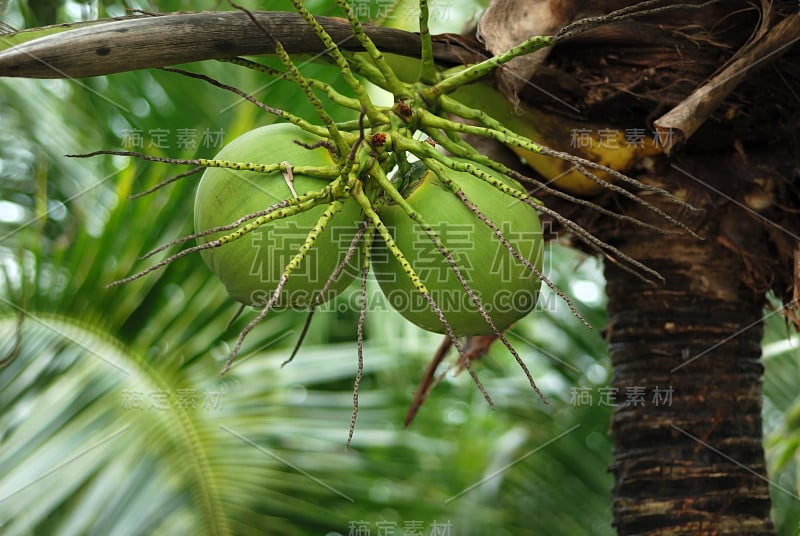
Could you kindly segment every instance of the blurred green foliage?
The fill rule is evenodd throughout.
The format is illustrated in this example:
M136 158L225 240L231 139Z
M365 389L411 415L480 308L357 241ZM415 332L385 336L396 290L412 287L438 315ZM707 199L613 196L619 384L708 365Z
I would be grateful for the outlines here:
M133 283L111 288L104 285L150 264L136 256L191 230L194 176L136 201L126 197L183 170L118 156L73 160L62 155L122 147L170 157L213 156L225 141L273 119L221 90L170 73L156 70L80 80L0 80L0 409L0 526L5 534L377 534L467 534L611 534L609 407L601 403L601 389L610 382L610 367L599 329L606 324L600 264L553 243L548 249L549 277L574 298L596 330L589 331L551 294L543 294L540 308L512 329L512 339L550 402L546 406L535 396L508 352L498 346L475 366L497 406L492 412L466 374L448 376L433 392L409 430L402 429L403 418L419 378L440 337L415 328L387 307L373 281L358 421L352 448L344 450L351 412L356 359L355 334L357 291L352 290L317 314L305 346L294 362L282 368L305 317L296 311L270 315L249 337L234 369L222 379L217 374L237 334L253 313L225 329L236 308L197 256L190 256ZM766 343L765 420L776 520L782 534L791 534L800 521L796 497L800 358L778 315L769 316ZM313 112L290 83L269 81L229 65L210 62L188 67L234 85L264 100L312 119ZM16 27L124 14L122 3L55 2L55 11L13 1L2 17ZM163 11L228 8L214 2L129 2L130 7ZM336 70L308 63L303 73L339 85ZM261 2L258 9L289 9L289 2ZM318 13L331 13L332 2L308 2Z

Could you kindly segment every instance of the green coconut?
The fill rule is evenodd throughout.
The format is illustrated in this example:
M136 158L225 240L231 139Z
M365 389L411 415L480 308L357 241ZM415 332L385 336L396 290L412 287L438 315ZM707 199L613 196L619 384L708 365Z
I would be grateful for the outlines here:
M406 177L400 182L404 198L437 232L455 259L460 271L498 329L503 330L535 308L541 284L539 277L515 257L497 237L492 229L474 213L432 172L415 165L417 177ZM478 335L492 333L492 329L458 279L450 264L431 241L422 227L411 219L400 206L389 202L378 214L390 230L394 239L419 276L457 335ZM541 273L543 245L541 224L535 209L466 172L449 171L448 176L466 195L479 211L495 224L510 244ZM446 331L439 318L413 285L382 239L378 238L373 248L372 266L380 286L392 307L413 323L427 330L442 333ZM524 191L520 184L485 167L476 166L513 188Z
M321 205L304 212L267 223L255 230L217 248L202 250L201 255L205 263L220 280L231 297L247 305L265 306L278 284L286 266L295 255L327 206ZM194 216L196 232L231 223L244 216L267 208L293 195L281 171L262 173L221 168L207 168L197 189ZM305 309L314 303L331 275L345 258L348 248L362 219L361 210L354 200L348 199L290 277L274 307ZM282 123L257 128L238 137L223 148L214 159L261 164L274 164L286 161L295 166L332 166L335 162L325 146L308 149L322 140L292 124ZM355 254L346 268L320 299L320 304L332 298L348 286L358 272L359 256ZM294 173L293 186L298 195L321 190L329 183L328 179ZM225 231L199 238L200 244L223 236Z

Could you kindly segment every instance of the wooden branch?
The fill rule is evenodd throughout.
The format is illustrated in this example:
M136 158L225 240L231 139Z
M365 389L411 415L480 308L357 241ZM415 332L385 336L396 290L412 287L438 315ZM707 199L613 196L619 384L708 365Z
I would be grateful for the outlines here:
M271 33L269 37L241 11L172 14L159 16L136 16L66 31L20 44L0 53L0 77L61 78L94 76L233 56L269 54L274 52L273 39L280 41L290 53L324 53L322 43L298 13L288 12L253 12L260 23ZM367 25L366 31L381 51L416 57L420 55L420 39L418 33ZM445 34L435 37L434 56L437 62L447 65L478 62L487 57L456 35ZM362 50L346 19L318 17L319 21L342 49Z
M693 92L690 96L654 122L657 131L661 139L672 141L666 148L667 155L675 147L683 143L694 134L697 130L735 89L746 76L752 75L755 70L778 58L781 54L789 50L792 45L800 41L800 13L786 17L769 30L764 36L753 43L725 68Z

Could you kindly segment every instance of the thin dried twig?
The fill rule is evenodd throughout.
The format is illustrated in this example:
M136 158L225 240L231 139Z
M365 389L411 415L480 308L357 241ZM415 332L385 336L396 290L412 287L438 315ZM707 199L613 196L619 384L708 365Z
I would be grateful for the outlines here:
M328 278L312 304L300 334L293 350L289 358L281 364L281 368L293 361L301 346L306 336L314 315L321 300L327 293L332 284L337 280L344 270L349 264L353 256L357 250L360 242L369 224L365 220L359 228L353 238L343 259Z
M668 5L658 5L664 4L666 0L647 0L633 5L622 8L605 15L583 18L567 25L554 35L554 42L562 41L595 27L632 18L658 14L671 10L680 9L700 9L719 2L722 0L710 0L702 4L675 3Z
M354 432L359 408L359 391L364 369L363 351L364 327L368 300L367 299L367 279L369 271L369 267L365 266L361 273L360 297L361 299L357 329L357 372L354 380L353 393L353 410L346 443L346 449L350 446Z
M480 220L490 228L496 237L516 259L548 286L555 294L565 302L572 314L591 330L593 328L590 324L576 308L571 298L559 288L535 266L527 259L519 253L505 237L499 228L495 223L479 210L477 206L471 201L461 189L457 189L455 194L467 208L471 210Z
M139 257L140 260L146 259L168 248L185 242L191 240L217 233L235 229L250 220L267 215L277 210L288 207L291 203L289 200L284 200L265 209L244 216L229 224L210 228L204 231L194 233L180 237L162 245L146 253Z
M129 195L127 199L134 200L143 197L163 188L183 178L193 175L206 169L204 166L197 166L197 167L182 173L173 176L144 191Z

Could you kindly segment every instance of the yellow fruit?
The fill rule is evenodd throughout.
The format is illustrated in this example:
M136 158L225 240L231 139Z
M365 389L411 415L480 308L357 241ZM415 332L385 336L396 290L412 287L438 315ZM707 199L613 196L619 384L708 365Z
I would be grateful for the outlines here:
M644 129L633 129L623 130L567 120L559 116L548 114L520 105L520 109L515 111L510 103L496 90L485 84L474 84L462 88L454 93L453 97L466 105L483 110L511 130L539 144L555 150L575 155L624 173L644 158L661 153L662 149ZM518 147L508 146L550 185L567 192L583 196L598 195L605 188L586 177L569 162L555 157L541 155ZM604 172L590 170L603 180L614 183L615 178Z

